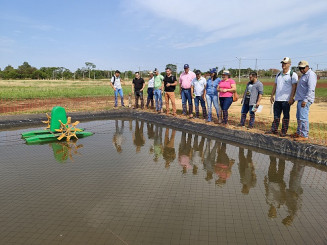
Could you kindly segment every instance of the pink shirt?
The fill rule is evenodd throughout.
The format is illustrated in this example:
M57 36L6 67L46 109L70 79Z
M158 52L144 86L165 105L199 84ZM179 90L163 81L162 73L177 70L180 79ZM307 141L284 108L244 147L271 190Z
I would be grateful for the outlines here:
M231 89L231 84L236 84L235 81L231 79L226 79L228 80L221 80L219 84L219 88L224 89ZM219 95L219 97L232 97L233 95L233 93L231 92L220 92Z
M186 89L190 89L191 87L192 80L196 77L195 73L193 71L189 71L187 74L184 72L180 75L179 82L182 88Z

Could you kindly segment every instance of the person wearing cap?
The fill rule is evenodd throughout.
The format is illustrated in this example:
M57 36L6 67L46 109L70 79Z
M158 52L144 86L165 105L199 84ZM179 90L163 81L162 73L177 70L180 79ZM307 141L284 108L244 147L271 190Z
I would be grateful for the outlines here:
M281 62L282 66L282 71L276 75L275 82L273 87L271 96L270 100L273 105L274 117L270 131L266 132L272 134L277 134L280 121L281 113L283 113L282 126L280 134L281 137L285 137L287 133L289 125L290 115L290 107L294 102L294 98L298 79L298 75L290 69L291 65L291 60L289 57L285 57Z
M236 92L236 84L234 80L230 78L231 76L229 71L228 70L224 70L222 75L222 79L219 84L218 88L219 94L219 98L221 107L223 114L223 118L222 120L223 124L227 125L228 123L228 110L231 105L233 101L233 93Z
M120 71L116 69L115 74L111 79L111 83L110 84L111 86L114 90L115 99L115 103L114 107L117 108L118 104L118 94L120 95L121 101L121 106L124 107L123 89L122 88L121 83L122 81L120 77Z
M162 94L164 86L163 81L164 77L160 74L158 69L156 68L155 67L154 74L154 95L155 99L156 111L159 113L161 113L162 105Z
M177 83L176 77L172 75L172 72L170 68L168 66L166 69L166 74L163 81L164 81L165 100L166 106L166 114L168 115L170 110L169 107L169 100L170 100L172 105L173 115L176 116L176 112L175 95L175 90Z
M217 89L221 80L221 79L217 77L217 70L218 69L214 68L210 70L210 77L207 81L206 86L206 97L208 112L207 121L210 122L212 121L212 104L214 105L216 112L218 120L219 123L219 108L218 95L218 91Z
M135 104L133 109L137 109L139 107L138 102L139 98L141 102L141 109L144 109L144 105L143 92L145 86L145 82L143 78L141 78L139 72L135 72L135 77L132 82L132 91L134 91L135 100Z
M196 77L192 80L191 87L191 93L192 97L195 96L194 98L195 110L196 114L195 117L198 118L199 118L199 102L201 103L203 118L206 119L207 115L206 107L204 98L205 98L206 94L205 96L206 79L205 78L201 76L201 72L200 70L196 70L195 75L196 73Z
M317 82L317 76L309 67L309 63L303 60L298 63L298 67L302 75L298 83L297 89L296 91L295 100L298 101L297 106L297 124L298 124L296 133L292 136L298 141L308 140L309 128L309 109L312 103L314 103L315 95L315 89Z
M147 95L148 93L147 99L146 108L149 108L149 104L151 104L151 108L153 108L154 104L154 99L153 101L154 93L154 76L152 71L150 71L149 74L150 77L148 82Z
M189 115L191 119L193 116L193 107L191 91L191 85L192 81L196 76L194 72L190 71L189 66L190 65L186 64L184 66L184 71L180 76L179 80L180 86L180 92L182 97L182 101L183 115L187 115L187 102L188 100L189 110Z
M240 126L244 126L246 118L248 112L250 112L249 128L253 128L255 120L255 112L259 106L260 104L261 99L263 95L263 84L258 80L256 72L250 72L249 77L250 81L248 82L244 93L243 98L241 103L243 104L241 111L241 117Z

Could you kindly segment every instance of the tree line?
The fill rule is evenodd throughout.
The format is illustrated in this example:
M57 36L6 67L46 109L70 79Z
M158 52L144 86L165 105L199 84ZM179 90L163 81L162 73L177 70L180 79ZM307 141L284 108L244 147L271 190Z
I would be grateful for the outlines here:
M64 67L42 67L38 69L32 66L27 62L22 62L24 63L16 68L10 65L6 66L2 71L0 67L0 78L5 80L10 79L24 79L47 80L82 80L89 79L87 80L96 79L110 79L114 74L114 70L102 70L96 69L96 65L90 62L85 62L85 67L79 68L73 72L68 69ZM259 75L265 77L271 77L277 74L280 71L276 69L270 69L268 70L261 70L257 71ZM134 77L134 71L129 70L127 71L121 71L121 75L123 79L129 79ZM250 68L240 69L241 76L246 76L254 70ZM239 73L239 69L228 68L232 77L238 77ZM182 71L176 73L177 67L173 64L167 64L166 67L170 67L174 74L180 75ZM139 71L144 77L147 76L149 71L143 70L145 71ZM222 75L222 71L226 69L224 66L219 71L217 66L218 75ZM203 74L211 72L209 68L207 71L202 71ZM162 72L163 76L165 73L163 70Z

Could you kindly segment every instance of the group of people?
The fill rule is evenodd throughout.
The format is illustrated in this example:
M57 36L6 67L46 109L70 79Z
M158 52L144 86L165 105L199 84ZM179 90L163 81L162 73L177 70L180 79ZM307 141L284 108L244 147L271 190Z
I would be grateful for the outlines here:
M201 104L203 118L208 122L213 121L212 112L212 104L215 109L218 121L224 125L228 125L228 111L236 96L236 83L231 77L231 73L227 70L222 71L222 78L218 78L216 68L210 69L210 76L207 81L200 70L191 71L189 65L185 63L184 70L178 80L172 73L171 67L167 67L165 76L161 75L158 69L155 69L149 73L149 80L147 86L147 100L144 104L143 91L146 85L144 79L140 76L139 72L135 72L135 77L132 82L132 91L134 92L135 102L134 109L139 108L139 99L141 109L145 108L155 108L157 113L163 113L162 106L163 102L162 95L164 94L166 109L166 115L170 114L170 103L172 107L172 115L176 117L175 89L179 84L182 103L182 114L191 118L200 118L199 105ZM310 105L314 102L317 77L315 73L310 69L307 61L299 61L298 67L302 75L299 81L297 74L291 70L291 60L288 56L281 61L282 67L282 71L276 75L275 81L270 99L274 109L274 118L271 129L266 134L278 134L278 129L280 122L281 113L283 113L282 126L279 136L286 137L290 118L290 107L297 100L297 132L290 136L299 141L307 140L309 132L309 117L308 119ZM248 112L250 116L248 128L253 128L255 121L255 113L259 107L263 94L263 84L259 80L256 72L251 72L241 101L242 105L240 122L239 126L244 126ZM123 92L121 83L120 72L117 70L111 80L111 85L115 92L115 107L118 107L118 94L120 95L121 101L121 105L124 106ZM194 100L195 117L193 113L193 102Z

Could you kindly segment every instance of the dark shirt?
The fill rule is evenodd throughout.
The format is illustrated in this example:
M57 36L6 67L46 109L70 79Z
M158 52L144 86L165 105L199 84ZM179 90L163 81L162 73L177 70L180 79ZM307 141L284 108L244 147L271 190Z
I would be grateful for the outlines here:
M164 91L167 92L173 92L175 91L175 87L177 86L172 86L166 87L166 86L168 83L172 84L176 82L177 81L175 76L171 75L169 78L166 74L163 81L164 81Z
M134 78L132 83L134 84L134 90L137 91L141 91L139 90L143 88L143 85L145 82L143 78L138 78L140 79Z

